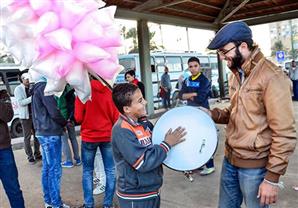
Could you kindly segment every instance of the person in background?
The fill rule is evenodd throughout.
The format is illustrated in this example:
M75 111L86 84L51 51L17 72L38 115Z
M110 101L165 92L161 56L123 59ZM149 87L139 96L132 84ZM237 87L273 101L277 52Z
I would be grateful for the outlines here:
M57 97L56 96L57 104L58 108L59 108L62 115L67 121L66 130L67 128L67 134L66 131L62 139L62 145L63 153L65 157L65 161L60 165L65 168L72 168L74 164L75 165L77 166L81 165L81 161L79 153L79 149L75 130L74 109L74 104L75 100L74 89L68 84L67 84L62 94L59 98ZM74 156L74 159L75 163L73 163L71 152L68 141L68 137L70 140Z
M161 77L160 87L165 91L165 95L162 98L163 105L165 109L169 109L171 106L170 100L172 87L171 84L171 82L169 74L168 75L169 70L167 66L165 66L163 75Z
M18 115L21 122L24 138L24 146L25 152L27 156L28 162L31 164L35 164L36 160L40 160L42 157L40 151L40 145L37 138L36 139L34 128L33 129L32 117L31 100L32 98L29 91L30 82L29 81L29 74L27 73L23 73L20 77L21 84L16 87L14 91L14 95L16 100L18 104ZM33 154L31 146L31 135L33 135L34 141L34 154Z
M36 136L38 139L42 148L42 169L41 180L44 196L45 208L69 208L69 206L63 203L61 199L60 191L62 171L61 162L62 149L61 140L63 136L64 132L64 128L67 122L61 114L57 106L57 102L53 96L45 96L44 92L46 85L46 81L44 78L40 78L35 84L31 90L32 98L32 116L34 127L36 131Z
M293 95L294 95L292 99L296 101L298 101L298 68L296 63L295 60L292 60L291 65L289 69L289 76L292 81L293 85Z
M113 103L111 90L100 82L91 76L91 89L92 99L83 104L77 97L75 101L75 119L81 126L81 138L82 142L81 147L81 152L83 168L82 182L84 197L84 208L95 208L92 190L93 190L93 180L94 162L97 149L100 149L103 161L106 178L105 193L103 204L103 208L113 208L113 198L115 190L115 168L112 151L111 140L111 135L112 127L119 117L119 113Z
M191 76L190 76L184 80L181 91L179 93L179 98L183 100L187 100L187 105L192 106L199 107L203 107L209 109L208 95L209 95L211 88L211 84L207 77L201 72L200 61L197 57L191 57L188 61L188 66L191 73ZM214 172L215 170L213 157L206 164L204 169L200 172L200 175L204 175L202 176L208 175Z
M11 140L7 123L12 119L14 114L10 98L6 90L0 90L0 149L0 178L1 182L9 200L11 208L25 208L23 195L19 185L18 176L18 172L15 161L14 156L11 145Z
M129 83L131 83L137 86L138 86L138 87L141 91L144 98L145 98L145 88L143 83L137 79L135 74L135 70L130 70L126 72L125 75L125 80Z

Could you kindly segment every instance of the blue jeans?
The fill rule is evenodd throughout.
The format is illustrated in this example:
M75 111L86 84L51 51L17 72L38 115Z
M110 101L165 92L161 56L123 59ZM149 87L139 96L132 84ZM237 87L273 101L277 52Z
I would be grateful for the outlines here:
M23 196L20 187L18 180L18 173L14 157L13 152L11 147L3 149L0 149L0 179L2 182L2 184L9 200L11 208L25 208Z
M266 172L266 168L239 168L234 166L230 164L226 158L224 158L221 175L220 185L219 204L218 208L240 208L243 201L243 198L247 208L265 208L269 206L261 206L260 201L257 197L259 187L263 180L265 176Z
M62 171L61 162L61 136L37 136L37 137L42 148L42 163L43 161L42 170L42 174L41 178L43 191L44 195L44 202L48 204L52 205L53 208L60 207L62 204L60 193L60 188Z
M104 166L104 170L106 175L106 180L105 193L103 205L106 206L112 206L113 202L113 198L115 191L115 185L116 181L115 176L115 168L112 151L112 147L110 142L100 142L94 143L86 142L82 141L81 150L83 169L82 181L84 196L84 203L86 208L94 208L93 189L93 178L94 164L94 160L96 153L98 146L101 152Z
M75 161L80 159L79 153L79 149L77 140L76 136L75 127L73 126L68 126L67 124L67 131L68 135L65 133L62 138L62 145L63 153L66 158L67 163L68 162L72 162L71 151L68 142L68 138L69 138L71 143L74 156Z

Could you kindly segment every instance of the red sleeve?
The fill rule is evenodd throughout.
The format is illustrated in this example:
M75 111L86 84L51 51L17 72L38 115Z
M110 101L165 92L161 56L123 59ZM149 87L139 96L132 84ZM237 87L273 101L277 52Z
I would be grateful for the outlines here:
M113 105L113 110L114 108L113 117L113 124L115 124L118 119L120 114L119 113L118 109L114 106L114 103Z
M76 122L79 124L81 124L83 122L85 113L85 104L82 103L78 97L76 97L75 102L75 110L74 114Z

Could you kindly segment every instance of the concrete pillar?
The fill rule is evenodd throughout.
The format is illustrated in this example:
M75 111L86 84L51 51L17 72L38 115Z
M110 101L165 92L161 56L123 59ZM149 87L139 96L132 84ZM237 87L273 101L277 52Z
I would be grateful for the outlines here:
M218 54L217 53L218 69L218 77L220 93L220 97L223 98L226 96L225 93L225 72L223 68L223 64Z
M137 27L138 41L139 53L141 77L143 84L144 82L145 89L145 93L146 99L148 103L147 106L147 111L149 116L153 114L154 112L154 104L152 86L152 74L151 70L150 53L149 33L148 24L147 26L148 21L142 19L137 21Z

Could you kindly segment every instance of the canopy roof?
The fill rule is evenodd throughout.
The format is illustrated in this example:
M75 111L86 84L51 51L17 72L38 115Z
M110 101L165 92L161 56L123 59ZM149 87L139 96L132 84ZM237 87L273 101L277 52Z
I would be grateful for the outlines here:
M245 21L250 25L259 24L283 20L289 19L298 18L298 0L106 0L108 5L115 5L119 6L115 17L130 19L146 19L149 21L160 23L180 25L208 29L218 29L223 24L233 21L241 20Z

